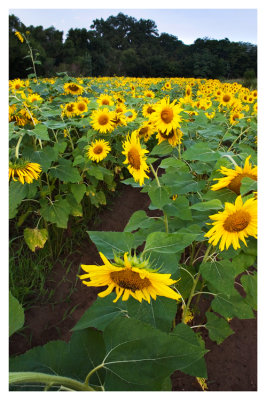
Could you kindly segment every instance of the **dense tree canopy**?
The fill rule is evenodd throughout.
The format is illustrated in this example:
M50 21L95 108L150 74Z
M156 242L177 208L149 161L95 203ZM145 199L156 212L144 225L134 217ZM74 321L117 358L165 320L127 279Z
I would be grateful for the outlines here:
M191 45L186 45L175 36L167 33L159 33L155 22L151 20L137 19L120 13L116 16L111 16L105 20L101 19L95 19L89 29L69 29L65 42L63 38L63 32L51 27L45 29L41 26L26 26L14 15L9 16L9 65L10 79L19 78L25 78L30 73L31 61L28 55L28 48L25 42L21 43L14 34L16 30L28 36L34 55L39 62L37 66L37 72L39 76L54 76L58 72L67 71L70 76L111 76L168 77L173 76L235 79L250 74L256 76L257 72L257 46L250 43L238 42L230 42L227 38L220 40L205 38L199 38Z

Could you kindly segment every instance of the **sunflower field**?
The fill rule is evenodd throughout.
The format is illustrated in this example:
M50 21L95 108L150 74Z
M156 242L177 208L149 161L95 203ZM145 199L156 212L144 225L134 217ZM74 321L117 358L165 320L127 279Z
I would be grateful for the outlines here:
M11 249L17 241L12 237L13 227L19 228L20 238L35 257L47 248L52 261L58 256L58 242L63 242L70 223L79 224L80 219L93 220L99 209L108 206L110 200L125 184L143 192L150 198L149 213L139 210L132 214L123 232L88 230L88 237L95 245L102 261L100 265L82 265L78 278L86 287L100 287L97 299L85 312L73 328L70 341L57 340L32 348L23 354L10 358L10 390L139 391L171 391L171 374L177 370L196 378L205 391L208 374L204 357L207 352L201 330L207 331L211 340L219 344L235 332L230 327L231 318L253 319L256 311L257 210L257 90L252 91L238 83L223 83L218 80L186 78L70 77L65 73L58 73L57 77L46 79L31 75L27 80L16 79L9 82L9 214L11 230ZM10 282L10 336L24 328L24 311L14 283ZM203 314L199 312L199 301L203 297L209 300L209 307Z

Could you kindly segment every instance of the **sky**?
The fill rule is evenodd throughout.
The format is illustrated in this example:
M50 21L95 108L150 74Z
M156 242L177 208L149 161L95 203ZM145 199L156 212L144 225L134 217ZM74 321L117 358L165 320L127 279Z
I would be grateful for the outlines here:
M206 37L219 40L227 38L231 41L242 41L257 44L257 10L252 8L248 9L241 9L237 8L233 9L189 9L167 8L163 9L149 8L137 8L89 9L49 8L51 9L31 8L22 9L20 8L9 8L9 14L14 14L27 26L31 25L36 26L41 25L45 28L53 26L57 29L64 32L64 39L70 28L85 28L89 30L93 20L102 18L105 20L111 15L115 16L120 12L138 19L151 19L156 23L159 33L165 32L176 36L185 44L191 44L198 38L202 38Z

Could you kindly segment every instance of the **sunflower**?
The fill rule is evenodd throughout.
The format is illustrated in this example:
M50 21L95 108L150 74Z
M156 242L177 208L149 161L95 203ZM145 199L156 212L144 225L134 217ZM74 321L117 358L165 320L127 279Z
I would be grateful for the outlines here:
M101 133L105 133L113 131L115 127L115 123L113 121L115 118L115 112L111 111L110 111L106 108L102 109L94 110L91 116L91 123L93 128Z
M241 182L244 177L248 177L254 180L257 180L257 166L253 166L249 161L251 156L248 156L245 161L244 167L243 168L236 166L234 170L222 166L219 172L226 176L222 178L214 178L214 180L218 180L218 183L217 183L211 187L211 190L215 191L226 187L235 192L238 196L240 193Z
M154 98L155 97L155 93L153 91L149 90L148 90L144 92L144 97Z
M149 178L145 173L149 171L149 167L146 163L146 158L145 153L148 153L148 151L141 147L139 138L137 138L137 130L131 133L131 137L128 135L125 142L122 143L124 151L122 153L127 157L123 164L129 164L128 167L129 172L133 175L134 180L142 186L144 182L144 178Z
M70 82L72 83L65 83L64 86L64 91L67 93L74 95L81 95L83 92L83 87L79 85L74 82Z
M27 100L29 103L40 102L40 104L43 100L43 98L38 94L30 94L27 98Z
M10 82L10 87L12 91L18 91L22 89L24 89L25 85L23 81L18 78L19 79L16 79Z
M142 113L144 117L150 117L151 114L155 112L154 105L152 104L145 104L142 109Z
M98 140L96 140L90 144L88 148L86 149L88 150L87 155L90 160L98 162L106 158L111 149L111 148L108 142L102 139Z
M221 238L221 241L219 247L222 252L226 245L226 250L232 244L234 249L240 248L239 240L243 241L246 246L247 246L245 238L249 236L257 237L257 200L253 197L249 198L244 204L240 195L235 199L235 204L225 202L225 210L223 211L208 217L216 222L212 223L213 227L204 236L210 239L207 241L215 247Z
M41 172L41 168L40 164L36 163L32 163L24 160L18 160L15 162L9 162L9 181L12 176L12 180L15 181L19 180L23 185L25 181L27 183L32 183L34 179L36 180L38 179Z
M220 103L221 104L227 107L230 107L232 104L234 100L234 96L229 92L224 92L226 93L222 93L219 99Z
M24 39L20 32L16 31L15 34L22 44L24 41Z
M183 134L181 130L179 129L172 129L172 131L167 135L163 132L159 130L156 136L156 137L158 140L158 144L162 143L163 141L168 140L169 144L173 147L177 146L176 145L181 143Z
M115 112L118 113L123 113L127 112L127 109L125 104L123 103L119 103L116 105Z
M182 120L179 114L182 110L180 106L175 104L176 100L174 100L171 104L168 96L167 100L166 98L162 99L158 104L154 105L155 109L155 112L151 114L150 119L154 124L157 129L163 132L167 135L174 129L180 126L179 122Z
M244 114L243 114L235 111L230 113L230 121L231 125L236 125L238 123L240 122L238 121L244 117Z
M75 113L76 115L80 115L88 111L88 109L87 102L83 100L80 100L75 103Z
M115 288L116 297L113 301L115 304L122 295L122 301L127 301L130 296L140 302L144 300L150 303L151 298L155 300L157 296L164 296L176 300L180 300L181 296L169 286L177 282L177 281L171 279L171 274L161 274L150 269L147 260L139 259L134 255L133 257L125 253L123 261L116 256L114 257L115 263L111 263L100 251L100 256L104 264L100 266L96 265L81 265L81 267L86 273L79 276L79 277L84 285L97 287L106 286L108 287L102 292L98 293L98 297L105 297L111 293ZM83 280L89 278L89 281Z
M60 106L64 109L63 110L61 115L63 116L65 115L69 118L70 118L76 115L76 103L72 102L69 103L68 103L64 106Z
M131 122L135 120L137 116L137 112L133 109L128 109L126 112L126 118L127 122Z
M101 94L97 99L97 103L101 106L108 106L106 105L110 106L114 105L114 101L113 101L111 96L106 94Z
M155 131L154 127L152 123L148 121L145 121L142 125L137 131L137 135L140 139L143 138L145 142L147 142Z

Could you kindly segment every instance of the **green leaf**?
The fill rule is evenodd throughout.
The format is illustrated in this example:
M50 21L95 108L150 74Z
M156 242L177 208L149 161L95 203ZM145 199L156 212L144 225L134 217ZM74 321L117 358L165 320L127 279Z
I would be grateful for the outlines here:
M71 191L73 194L78 204L79 203L80 203L83 198L84 195L86 191L86 185L82 183L83 184L71 184Z
M159 186L161 187L151 187L148 192L148 194L151 200L153 206L159 209L162 209L163 206L171 202L170 195L170 191L167 187L163 186Z
M231 318L236 317L240 319L250 319L255 318L251 307L246 303L241 295L235 290L235 292L229 295L222 294L218 294L215 298L211 303L212 309L226 318Z
M214 161L220 158L220 156L219 152L212 150L209 145L205 142L200 142L198 141L185 151L182 155L182 157L186 160L198 160L206 162L210 161Z
M206 353L204 341L200 337L196 335L190 327L185 324L181 323L176 325L174 329L171 334L177 338L178 338L180 345L184 348L189 348L194 354L198 353L199 355L198 359L194 361L191 365L179 368L181 371L190 375L200 377L207 378L207 374L206 365L204 358L200 354Z
M149 234L147 238L145 248L145 252L169 253L175 253L179 252L183 250L194 241L198 234L183 233L170 233L158 232L154 232Z
M17 206L21 203L22 200L27 197L29 184L26 183L22 184L21 182L17 181L16 182L12 181L10 182L9 191L9 208L10 218L12 218L12 215L17 212L16 211Z
M138 210L132 214L125 228L124 227L124 232L132 232L132 231L140 229L145 228L148 226L149 226L150 220L145 211L141 210Z
M243 270L236 267L228 260L222 260L220 261L211 262L205 263L200 265L200 272L202 276L212 288L216 289L216 293L229 294L234 294L235 290L234 287L235 277Z
M133 318L128 318L118 317L105 328L104 335L104 340L106 344L107 355L105 359L105 364L107 371L105 385L105 390L121 390L125 389L125 381L132 385L138 385L138 391L141 384L143 389L157 381L162 381L172 374L175 370L187 368L192 371L194 362L195 363L204 356L205 352L203 348L181 338L177 335L173 335L167 334L144 323Z
M251 274L247 275L242 275L240 279L242 285L246 293L245 301L255 310L257 310L257 274L252 275Z
M212 312L206 312L207 322L205 326L209 333L209 335L210 339L214 341L218 344L221 344L226 338L234 333L234 332L230 327L229 323L224 319L217 316Z
M68 195L67 193L66 199L70 206L70 214L76 217L80 217L84 215L83 214L82 205L78 203L73 195L74 194L69 193Z
M35 347L21 355L10 359L10 372L21 371L32 371L53 374L68 377L79 381L84 382L88 372L101 363L105 354L105 348L101 333L93 329L86 329L72 333L70 342L60 341L53 341L49 342L43 346L39 346ZM90 382L97 385L102 385L104 378L104 371L100 370L97 374L93 374L92 378Z
M214 200L205 201L193 204L190 208L194 210L200 211L217 210L223 208L223 206L220 200L218 199L212 199Z
M181 170L185 172L189 172L189 168L186 163L185 163L182 161L172 157L168 157L168 158L163 159L161 163L160 164L159 168L166 169L170 167L173 167L180 171Z
M21 305L16 298L12 295L10 291L9 292L9 336L10 336L18 330L23 327L24 323L24 311Z
M41 205L40 213L46 221L53 223L55 223L57 227L66 229L67 227L68 218L71 211L71 207L66 199L59 198L52 204L43 199L39 201Z
M175 317L177 310L177 305L175 301L171 299L161 296L157 296L156 300L151 300L150 304L146 301L141 302L141 303L130 297L126 305L128 313L128 316L144 322L162 331L169 332L172 328L173 321Z
M61 158L58 162L58 165L50 169L49 174L54 177L59 179L65 183L76 183L80 182L81 178L77 168L73 167L72 164L71 160L69 160Z
M142 240L139 240L135 234L127 232L117 232L91 231L87 231L91 239L95 244L99 252L102 252L108 259L113 259L114 252L124 254L122 253L128 252L132 249L137 248L141 243L142 245Z
M47 172L51 164L53 160L54 162L57 158L57 153L53 147L49 146L45 146L42 150L36 151L32 151L32 147L25 148L23 152L23 156L29 159L30 161L35 162L40 164L43 172Z
M234 192L230 190L225 188L226 189L221 189L217 191L214 191L210 190L204 194L203 195L203 200L207 200L208 201L213 199L217 199L221 201L222 203L229 202L234 203L237 196Z
M41 123L38 123L33 130L29 131L27 131L28 133L31 132L37 139L49 141L50 139L48 133L47 127Z
M190 172L177 171L171 167L169 167L166 172L160 179L160 180L172 190L172 194L183 194L191 192L197 192L199 189L199 184L203 184L200 182L196 182L193 178L193 176Z
M48 238L48 233L47 229L40 229L36 228L32 229L28 228L24 228L24 238L26 243L30 249L31 251L35 252L36 249L43 248Z
M173 147L167 142L169 141L163 141L161 144L154 146L151 152L150 151L150 155L159 155L164 156L172 153L173 151Z
M103 331L108 324L114 319L120 315L127 314L127 306L125 302L112 303L116 296L113 292L111 294L104 298L98 297L94 303L87 309L78 322L71 330L74 331L85 329L89 327L93 327L99 330Z
M184 196L178 196L178 198L171 203L173 204L168 205L168 204L163 207L163 211L168 215L166 216L173 216L178 217L183 220L192 220L192 216L191 211L189 208L189 203L188 199Z
M250 192L257 191L257 181L252 179L248 177L244 177L241 181L240 192L241 196L243 196L248 193Z

